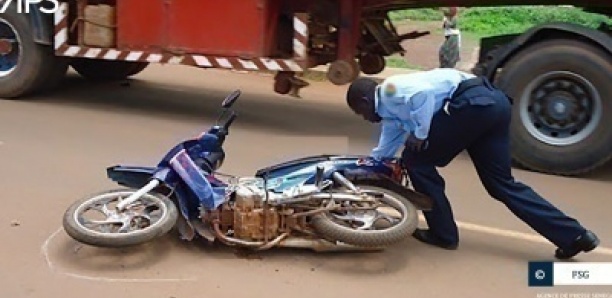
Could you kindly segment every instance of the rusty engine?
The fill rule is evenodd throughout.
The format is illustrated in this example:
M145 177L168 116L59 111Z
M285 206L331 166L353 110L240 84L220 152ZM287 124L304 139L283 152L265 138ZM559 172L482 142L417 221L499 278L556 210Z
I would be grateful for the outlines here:
M233 234L232 237L247 241L262 241L271 239L276 237L283 233L290 231L300 231L307 234L309 229L305 217L298 217L294 216L296 210L287 206L275 206L272 204L266 204L266 196L264 191L256 187L244 186L240 186L233 194L233 199L226 203L217 214L220 224L220 229L226 234Z

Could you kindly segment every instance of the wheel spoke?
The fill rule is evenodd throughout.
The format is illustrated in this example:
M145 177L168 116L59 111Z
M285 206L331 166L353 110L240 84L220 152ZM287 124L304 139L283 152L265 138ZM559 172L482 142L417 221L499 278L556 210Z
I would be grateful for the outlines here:
M118 232L120 233L124 233L129 231L131 226L132 219L133 218L129 217L122 221L122 225L119 229Z
M115 224L122 223L122 221L117 219L107 219L105 220L87 220L83 221L85 224L100 225Z
M359 210L355 211L349 211L345 214L341 215L337 214L334 214L334 217L339 220L343 221L349 226L353 223L357 223L356 227L353 228L356 230L369 230L373 228L376 222L380 220L384 220L393 225L397 223L401 220L386 213L382 212L378 210Z
M377 211L376 211L378 214L376 218L376 220L382 219L387 221L392 224L395 224L401 221L401 218L394 217L388 214Z

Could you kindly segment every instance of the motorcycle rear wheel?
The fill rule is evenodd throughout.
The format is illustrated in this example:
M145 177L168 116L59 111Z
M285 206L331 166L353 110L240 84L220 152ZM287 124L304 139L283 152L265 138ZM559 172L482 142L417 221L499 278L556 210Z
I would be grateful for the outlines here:
M383 203L395 209L401 216L398 223L386 229L382 230L363 229L361 230L346 225L340 217L345 215L340 215L329 212L325 212L314 215L312 219L312 224L315 230L319 232L322 236L330 240L343 242L347 244L364 247L385 247L399 242L409 237L416 230L418 223L417 209L412 203L395 192L388 189L363 183L354 183L357 187L364 191L379 192L383 194L383 198L378 199Z
M178 218L178 211L174 203L165 196L157 193L147 193L120 213L114 207L121 199L125 199L138 190L132 189L118 189L103 192L84 198L72 204L66 211L63 218L63 227L69 236L82 243L99 247L114 248L127 247L141 244L150 241L167 233L173 228ZM85 220L84 213L91 209L96 211L107 218L100 220ZM98 226L102 230L95 230Z

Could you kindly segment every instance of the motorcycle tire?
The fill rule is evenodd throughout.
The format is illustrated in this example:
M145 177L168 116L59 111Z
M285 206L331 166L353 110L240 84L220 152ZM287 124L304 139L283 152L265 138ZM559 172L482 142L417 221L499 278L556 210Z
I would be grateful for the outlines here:
M356 230L336 222L328 211L314 215L312 219L312 224L315 230L327 239L334 241L340 241L347 244L363 247L385 247L400 242L411 236L418 226L418 221L417 208L409 201L390 189L364 182L354 182L355 186L364 190L381 192L385 195L380 200L399 209L402 214L401 221L391 228L384 230Z
M162 212L162 214L158 220L146 227L138 229L134 231L122 232L106 232L96 231L88 228L83 224L80 212L89 205L98 201L102 202L110 198L117 197L126 198L138 190L132 189L117 189L103 192L84 198L72 204L66 211L63 218L63 226L68 235L77 241L86 244L99 247L112 248L117 248L133 246L148 242L169 232L174 226L178 218L178 209L170 199L163 195L156 193L146 193L140 200L144 199L155 203ZM134 217L130 221L130 227L134 222ZM108 211L115 212L111 207Z

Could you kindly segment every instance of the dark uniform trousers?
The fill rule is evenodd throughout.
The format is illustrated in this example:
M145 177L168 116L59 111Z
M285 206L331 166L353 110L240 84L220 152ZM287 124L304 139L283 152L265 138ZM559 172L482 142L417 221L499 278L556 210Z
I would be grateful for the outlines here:
M434 206L432 210L423 212L431 232L447 243L458 243L459 238L457 228L448 199L445 193L445 181L439 174L436 168L445 166L461 152L466 149L483 185L490 195L505 205L511 212L536 231L560 248L568 248L576 238L586 231L575 219L566 215L535 192L532 188L515 180L511 173L511 161L509 141L509 127L511 119L511 101L505 94L491 85L487 79L470 80L467 84L462 84L449 101L448 112L440 110L433 117L429 134L427 148L419 152L413 152L406 148L402 154L402 158L408 171L414 189L433 198Z

